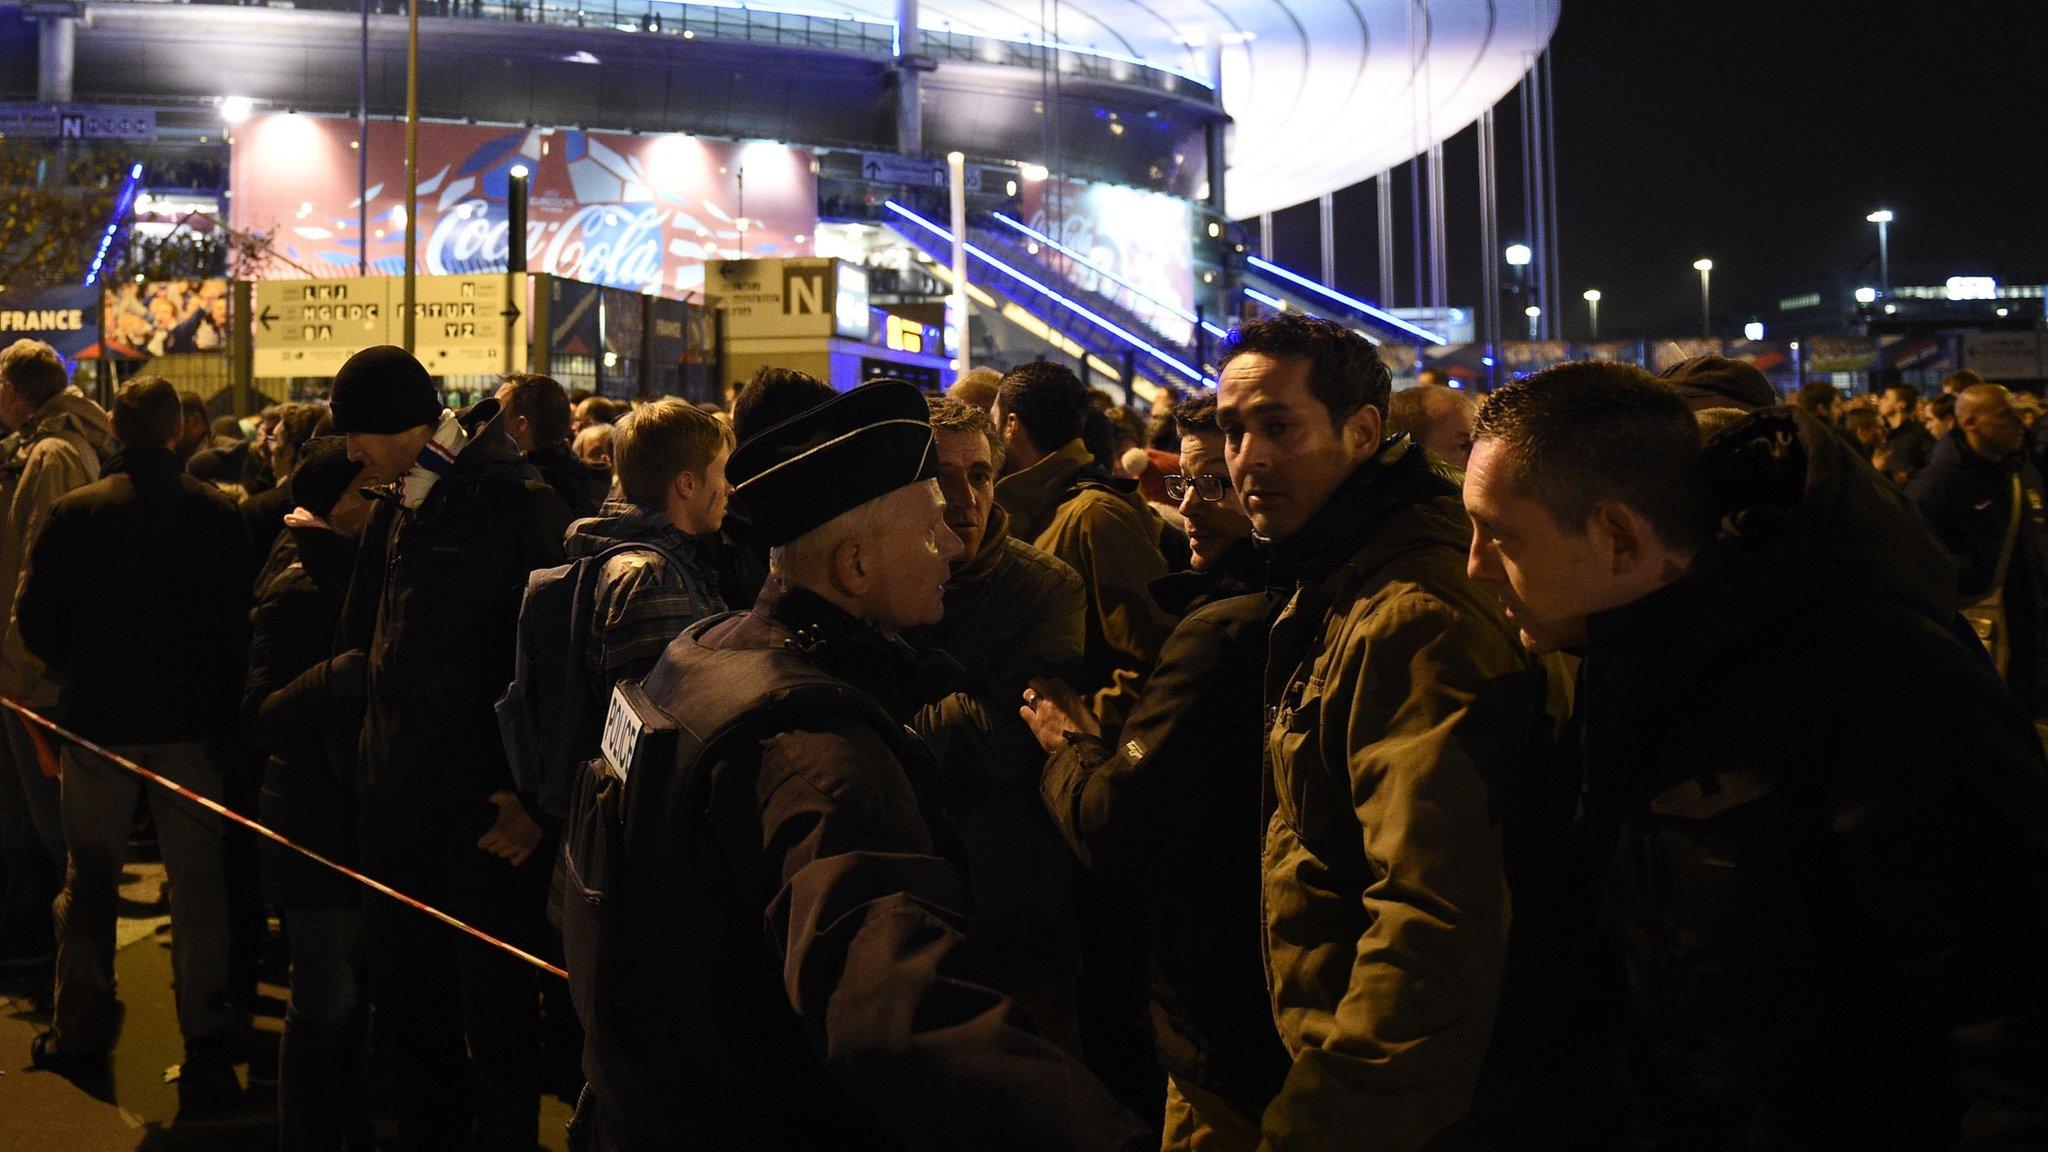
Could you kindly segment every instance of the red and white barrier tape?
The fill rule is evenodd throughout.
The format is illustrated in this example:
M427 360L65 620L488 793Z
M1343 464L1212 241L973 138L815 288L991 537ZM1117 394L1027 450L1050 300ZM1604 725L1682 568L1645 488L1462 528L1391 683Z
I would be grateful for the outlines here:
M226 819L251 830L377 892L425 914L555 976L567 980L568 972L404 893L296 843L273 830L177 783L70 731L12 699L0 695L0 703L32 724L38 725L138 777L158 785Z

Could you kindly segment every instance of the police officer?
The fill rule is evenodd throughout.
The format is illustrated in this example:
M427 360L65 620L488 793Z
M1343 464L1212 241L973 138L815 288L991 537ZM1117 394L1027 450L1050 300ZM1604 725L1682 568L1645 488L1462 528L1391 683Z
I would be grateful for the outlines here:
M727 467L736 503L771 548L771 576L752 612L715 618L687 629L644 682L638 741L613 740L579 785L564 862L570 895L563 923L573 989L587 1031L586 1088L570 1138L578 1150L691 1146L830 1152L875 1149L1139 1149L1145 1132L1070 1056L1030 1032L1010 1000L956 976L967 888L939 809L933 760L901 721L952 686L943 658L920 658L897 633L941 618L943 587L962 545L946 525L925 401L911 385L883 381L834 397L760 432L737 449ZM675 749L650 756L644 749L665 730Z

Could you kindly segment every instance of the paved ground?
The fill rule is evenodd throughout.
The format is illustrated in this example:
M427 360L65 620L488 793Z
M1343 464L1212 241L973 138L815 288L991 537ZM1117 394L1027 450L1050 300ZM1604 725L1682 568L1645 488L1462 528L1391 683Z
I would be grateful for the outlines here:
M182 1058L172 998L168 916L161 896L163 873L160 864L136 864L124 876L122 917L117 932L117 979L126 1010L125 1026L111 1059L111 1075L99 1083L78 1083L29 1067L29 1041L47 1022L34 1003L38 990L0 973L0 1152L126 1152L166 1149L242 1152L276 1148L275 1091L261 1084L250 1086L242 1107L197 1125L177 1123L176 1086L164 1081L165 1070ZM274 1049L286 995L284 987L265 983L256 1021L261 1049ZM543 1100L542 1147L560 1151L570 1107L551 1097Z

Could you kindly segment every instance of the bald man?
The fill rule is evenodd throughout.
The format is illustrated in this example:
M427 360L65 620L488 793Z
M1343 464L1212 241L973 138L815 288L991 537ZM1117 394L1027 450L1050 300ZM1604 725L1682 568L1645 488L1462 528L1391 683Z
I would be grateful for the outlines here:
M1959 563L1959 592L1965 603L1978 602L2001 592L2010 644L2004 675L2015 695L2038 717L2048 717L2048 499L2041 474L2025 454L2026 428L2005 387L1989 383L1968 386L1956 397L1954 430L1936 445L1927 467L1909 484L1908 495Z
M1389 404L1388 427L1390 432L1406 432L1419 444L1462 472L1471 452L1476 403L1464 393L1440 384L1424 383L1393 393Z

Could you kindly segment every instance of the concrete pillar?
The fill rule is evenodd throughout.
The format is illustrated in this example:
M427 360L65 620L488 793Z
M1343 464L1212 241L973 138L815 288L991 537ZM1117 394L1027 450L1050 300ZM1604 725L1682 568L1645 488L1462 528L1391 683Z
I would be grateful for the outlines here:
M73 88L77 13L75 9L68 12L52 8L37 12L39 58L38 99L46 103L69 103L73 98Z
M1226 171L1227 167L1226 138L1228 122L1222 114L1222 42L1213 39L1208 45L1208 76L1218 114L1205 128L1206 162L1208 181L1208 206L1221 216L1226 210Z
M913 155L923 152L922 115L922 74L928 66L921 58L921 33L919 21L919 0L896 0L897 40L896 44L897 118L897 151Z

